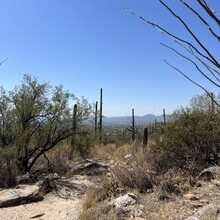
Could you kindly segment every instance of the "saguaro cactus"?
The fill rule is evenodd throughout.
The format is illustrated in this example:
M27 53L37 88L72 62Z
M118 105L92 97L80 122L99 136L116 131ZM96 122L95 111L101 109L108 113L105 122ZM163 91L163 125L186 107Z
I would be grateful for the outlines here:
M98 101L96 101L95 110L95 132L96 132L98 127L97 126L97 122L98 108Z
M163 114L164 122L164 126L166 126L166 117L165 108L163 108Z
M144 127L143 134L143 147L146 148L147 147L148 139L148 128L146 127Z
M71 160L73 158L73 154L75 149L76 135L77 119L77 104L75 104L73 110L73 114L72 123L73 133L71 137L71 147L69 159Z
M132 109L132 139L133 143L135 139L135 126L134 113L134 109Z
M155 117L155 126L154 124L155 128L155 130L154 128L156 134L157 132L157 119Z
M102 139L102 116L103 118L102 113L102 104L103 106L102 99L102 87L100 90L100 113L99 126L100 140L99 139L101 145Z

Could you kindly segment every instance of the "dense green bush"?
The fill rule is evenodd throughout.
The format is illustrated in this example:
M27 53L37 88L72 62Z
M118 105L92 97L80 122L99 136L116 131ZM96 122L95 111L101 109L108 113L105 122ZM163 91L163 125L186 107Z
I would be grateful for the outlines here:
M194 164L196 168L197 167L204 167L208 165L214 165L220 163L220 112L217 110L214 114L206 104L203 108L200 104L204 104L205 102L197 102L200 100L205 100L207 104L211 102L207 102L208 96L204 95L192 99L192 101L189 107L178 109L174 114L174 121L167 124L166 128L163 134L159 137L154 140L153 145L150 150L151 160L152 158L153 162L158 169L166 171L172 167L179 167L181 168L186 167L190 164Z
M92 111L92 107L85 98L80 99L76 99L74 95L64 90L61 85L53 87L47 83L41 83L35 78L25 74L21 85L15 87L12 91L8 92L3 89L3 86L0 90L0 149L3 153L12 148L14 152L14 160L20 173L25 173L30 171L37 160L47 152L69 137L73 135L72 116L72 112L69 103L74 100L78 104L77 124L79 128L78 133L81 133L84 127L83 122L88 118Z
M0 147L0 188L6 187L10 187L15 185L16 183L16 179L18 172L18 170L15 163L15 153L14 148L5 149L1 149Z

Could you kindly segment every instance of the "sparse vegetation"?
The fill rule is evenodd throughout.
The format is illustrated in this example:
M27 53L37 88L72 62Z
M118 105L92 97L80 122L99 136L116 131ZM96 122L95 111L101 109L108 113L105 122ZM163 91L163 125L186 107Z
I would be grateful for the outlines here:
M90 200L90 207L87 205L84 206L84 214L88 212L92 215L91 210L100 205L100 207L104 204L103 200L107 202L110 199L134 190L138 194L143 194L147 193L151 190L155 192L151 201L154 205L157 203L166 202L177 200L193 186L196 182L195 177L206 167L219 165L220 161L220 148L219 109L213 112L211 99L208 95L204 94L205 95L193 97L190 106L176 110L171 121L167 122L165 127L161 124L157 133L149 136L149 142L147 149L143 149L142 142L137 142L119 147L111 154L110 160L114 162L110 170L111 175L107 178L102 179L100 186L92 193L96 193L93 198L102 195L101 199L95 201L95 206L92 206ZM150 212L150 209L146 209L145 212ZM85 203L89 202L87 199Z
M188 191L196 183L195 178L204 167L219 165L220 161L220 113L219 108L214 108L212 100L207 94L200 96L193 97L189 106L180 108L174 112L172 120L168 120L164 123L157 123L157 128L150 132L145 128L142 134L138 131L136 139L133 143L130 132L126 138L125 133L116 131L111 127L107 130L103 128L102 133L102 144L100 144L100 136L96 134L93 125L89 120L93 111L92 107L85 98L76 99L77 108L71 109L68 105L68 100L74 96L63 90L62 86L52 88L46 83L40 84L37 80L25 75L22 85L17 87L11 92L6 92L2 87L1 92L1 125L0 154L1 160L0 187L6 187L15 185L17 175L31 172L36 175L44 173L57 173L62 176L68 174L72 166L77 160L87 158L97 161L105 162L109 167L109 173L99 177L96 187L89 188L84 200L81 219L108 219L117 219L118 217L111 202L115 197L131 192L140 199L145 195L154 192L151 202L167 202L175 200ZM149 213L149 208L144 210ZM68 159L71 152L71 160Z
M218 110L214 114L210 108L210 98L206 95L198 96L193 98L189 107L181 108L174 113L175 121L167 124L167 126L163 134L154 140L154 143L149 150L150 159L155 166L156 170L163 172L167 172L170 168L175 167L186 169L190 167L195 169L200 170L206 166L219 164L220 160L219 154L220 152L220 127L219 129L220 115Z
M220 219L220 208L219 204L220 184L220 98L203 85L199 78L193 79L193 75L183 72L189 71L188 66L176 66L164 59L166 64L205 92L206 94L193 97L189 106L178 108L172 115L172 121L165 113L165 107L163 111L163 119L153 124L143 124L139 126L135 121L134 109L132 109L130 125L126 126L124 122L116 127L113 123L105 126L103 112L103 88L100 89L100 101L92 104L84 97L78 98L73 94L65 90L62 85L52 86L46 82L41 82L36 78L25 74L21 83L10 91L6 91L2 85L0 89L0 208L7 207L2 211L7 214L11 211L8 207L29 203L42 200L46 194L63 200L62 204L57 205L54 199L53 204L59 213L68 218L88 220L147 219L216 219ZM173 8L171 3L159 0L161 4L184 29L174 33L169 25L164 27L150 21L128 9L126 11L138 17L147 24L155 28L173 40L175 46L162 43L162 46L168 49L194 67L198 74L216 89L220 89L220 67L218 49L220 36L217 30L220 25L219 12L215 11L205 0L198 0L193 2L181 0L179 2L186 11ZM47 209L43 207L45 211L26 216L29 219L39 218L54 219L57 213L47 218ZM187 11L197 18L202 25L190 23L189 17L184 17ZM194 27L205 28L212 39L207 41L205 32L201 34ZM74 57L77 64L86 57L80 55ZM35 186L28 196L24 195L30 186ZM69 203L63 215L62 211L64 202ZM63 53L60 64L64 59L71 53ZM211 40L218 46L211 49ZM101 82L102 78L97 75L93 78ZM116 75L110 77L117 82ZM79 24L74 25L74 33ZM72 39L70 34L65 40ZM8 58L0 62L1 66ZM96 60L100 61L99 56L95 56ZM1 217L9 217L1 213ZM83 49L80 54L86 54ZM76 209L71 209L74 203ZM18 29L24 30L21 25ZM165 19L162 24L167 24ZM77 46L76 51L81 51ZM16 219L24 218L15 216ZM67 59L67 65L71 59ZM200 207L205 208L201 212ZM85 71L91 66L89 64ZM3 189L10 187L14 189ZM65 22L64 18L61 23Z

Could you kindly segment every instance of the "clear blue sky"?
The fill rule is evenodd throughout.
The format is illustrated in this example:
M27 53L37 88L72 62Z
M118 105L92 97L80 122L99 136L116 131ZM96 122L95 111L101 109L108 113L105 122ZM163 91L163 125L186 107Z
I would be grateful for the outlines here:
M163 59L165 58L190 75L193 79L197 79L211 91L217 92L211 85L206 83L193 67L167 49L161 46L159 42L173 44L170 38L160 33L123 9L127 7L149 19L156 22L174 32L184 36L185 31L157 0L31 0L2 0L0 4L0 59L9 58L0 68L1 85L10 90L20 83L25 73L38 77L40 81L46 81L53 85L63 84L64 88L74 93L77 97L84 96L88 98L90 102L98 101L100 88L103 88L103 111L105 116L119 116L131 114L131 109L135 108L135 115L153 114L158 115L162 114L162 109L165 108L167 113L171 113L179 106L187 106L192 96L203 93L203 91L192 84L164 63ZM219 50L219 44L208 40L210 35L204 32L204 27L199 25L191 14L184 10L179 1L169 0L169 4L179 13L183 15L186 20L213 50ZM210 0L216 9L220 9L218 1ZM192 1L194 5L196 1Z

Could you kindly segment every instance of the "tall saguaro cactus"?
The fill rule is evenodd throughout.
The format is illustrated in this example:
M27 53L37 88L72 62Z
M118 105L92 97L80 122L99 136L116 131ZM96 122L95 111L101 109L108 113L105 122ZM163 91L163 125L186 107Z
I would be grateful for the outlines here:
M165 108L163 108L163 114L164 122L164 126L166 126L166 117Z
M143 147L146 148L147 147L148 139L148 128L146 127L144 127L143 136Z
M99 139L101 145L102 139L102 116L103 118L102 113L102 109L103 111L102 107L103 103L102 102L102 87L100 90L100 113L99 126L100 140Z
M73 110L73 114L72 123L73 133L71 137L71 147L69 159L71 160L73 158L73 154L75 149L76 135L77 119L77 104L75 104Z
M134 113L134 109L132 109L132 139L133 143L135 139L135 124Z
M96 101L95 108L95 132L96 132L98 127L97 126L98 117L97 119L98 113L98 101Z
M157 119L155 117L155 124L154 122L155 126L154 124L155 130L154 128L156 134L157 132Z

